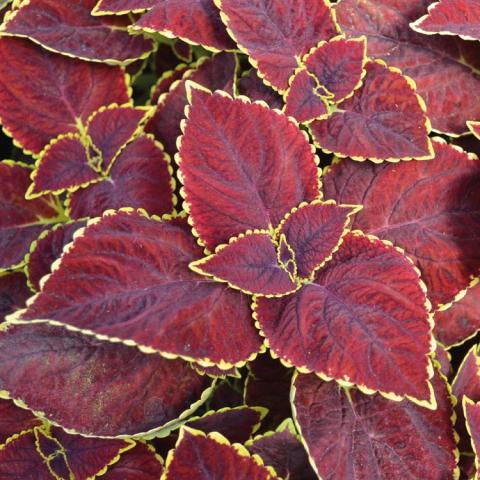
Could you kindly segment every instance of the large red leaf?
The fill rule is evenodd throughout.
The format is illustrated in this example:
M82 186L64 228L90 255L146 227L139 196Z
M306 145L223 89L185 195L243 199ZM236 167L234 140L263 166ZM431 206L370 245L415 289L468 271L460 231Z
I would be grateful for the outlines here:
M219 13L213 0L163 0L155 3L152 9L147 13L134 25L133 29L153 33L157 32L169 38L179 37L186 41L214 50L223 50L235 48L235 44L228 35L220 19Z
M17 406L10 400L0 399L0 445L5 443L9 437L24 431L33 429L34 427L42 424L41 420L33 415L32 412Z
M346 234L350 216L361 208L343 205L337 205L333 202L315 201L309 204L305 202L287 214L280 224L277 230L278 237L284 235L287 242L295 253L295 260L298 277L307 278L330 259L332 255L339 247L342 237Z
M272 351L284 361L305 371L313 371L326 379L335 379L348 384L357 384L364 392L379 391L389 398L398 400L406 396L426 406L434 406L429 379L432 369L429 356L432 346L427 300L417 273L407 258L390 245L358 233L348 233L334 257L316 274L315 278L293 295L277 299L257 298L255 308L258 323Z
M268 231L256 231L232 238L228 245L222 245L217 248L215 254L192 263L190 267L197 273L213 277L217 281L226 282L233 288L241 290L246 293L269 296L282 296L293 292L299 287L289 273L279 263L276 248Z
M59 201L54 197L49 195L30 201L25 199L25 194L30 183L31 168L22 164L9 161L1 161L0 166L0 209L0 270L23 265L25 256L29 249L30 245L47 226L63 220L63 215Z
M286 213L303 201L311 201L319 195L316 159L303 132L288 118L259 104L251 104L242 99L233 100L220 93L210 94L191 85L191 104L180 147L179 162L187 207L194 227L200 238L210 250L234 236L249 229L269 229L276 226Z
M169 453L166 464L165 480L205 480L273 480L278 479L272 472L261 464L259 459L251 457L246 449L239 444L232 445L221 435L217 433L206 435L200 431L184 427L181 431L180 436L175 449Z
M26 194L27 199L33 199L49 193L59 194L67 190L75 190L92 182L98 181L102 178L92 167L86 148L82 142L80 135L70 133L65 135L61 135L49 143L41 153L32 176L32 183Z
M38 324L14 325L0 335L0 387L15 399L21 399L30 409L40 412L49 420L81 434L110 437L122 435L126 436L159 429L188 414L204 400L210 383L209 377L197 375L187 363L180 360L167 360L158 355L146 355L138 350L119 343L101 342L92 337L43 323Z
M459 149L437 139L434 143L435 159L425 162L403 162L397 165L375 165L344 161L332 166L323 179L325 197L345 204L363 204L363 209L352 219L353 227L391 241L405 250L420 269L428 290L428 296L434 306L451 302L457 293L467 287L471 275L476 273L480 266L480 190L477 185L480 180L480 162Z
M428 13L410 25L417 32L430 35L439 33L445 35L457 35L466 40L480 40L480 2L477 0L441 0L428 6Z
M435 312L434 321L435 319L435 327L434 332L436 338L449 347L463 342L477 333L480 328L480 284L476 278L468 289L462 292L462 297L456 299L449 308Z
M288 90L288 81L297 66L300 59L321 40L327 40L338 34L338 28L333 17L328 3L324 0L278 0L274 2L263 0L214 0L222 13L222 19L240 48L248 54L251 62L257 67L262 77L269 84L281 91Z
M151 136L141 135L125 147L119 154L110 170L109 175L100 182L94 183L76 191L69 195L67 202L67 210L71 218L79 219L80 218L100 216L105 210L125 207L142 208L152 214L160 215L172 212L176 201L173 192L175 184L171 174L171 167L168 158L161 147Z
M103 339L118 339L129 345L136 345L146 352L159 352L169 357L179 356L208 365L214 363L224 368L243 363L259 351L261 343L251 318L249 297L224 285L198 275L189 269L189 263L202 257L202 251L182 219L158 221L132 211L126 211L104 216L101 221L91 224L82 236L76 239L72 247L63 257L60 264L46 282L41 292L21 316L22 320L48 319L99 335Z
M316 143L325 151L334 153L338 156L350 156L353 160L394 161L413 158L424 159L431 158L433 154L429 137L430 124L424 110L424 103L417 95L413 84L398 72L381 63L370 61L365 66L366 74L362 87L351 97L340 103L329 118L313 122L310 127Z
M185 86L187 78L212 90L223 90L232 94L235 80L236 60L234 54L220 53L210 58L202 57L197 63L192 70L185 72L182 80L171 88L167 95L160 97L156 112L146 126L145 131L153 134L164 146L167 153L173 158L177 150L177 139L182 133L180 123L185 115L185 108L188 104Z
M239 93L249 98L253 101L264 101L271 108L281 109L283 105L283 99L277 92L265 85L255 69L251 69L243 75L238 81L237 85Z
M89 116L101 106L113 103L123 104L130 101L125 75L121 68L81 61L54 54L45 50L26 39L10 38L0 38L0 118L4 128L24 150L39 153L50 140L60 134L77 131L80 124L85 124ZM28 62L23 61L28 57Z
M99 0L92 11L92 15L108 15L113 14L117 15L129 13L142 12L149 9L154 6L157 0Z
M12 273L0 273L0 322L2 322L5 316L25 306L26 300L31 296L31 292L27 285L26 276L20 272L14 272Z
M86 60L102 62L112 64L126 64L138 59L147 57L153 49L153 41L140 35L132 36L127 31L119 22L113 23L110 19L92 16L91 11L98 0L65 0L61 2L54 0L26 0L20 4L19 9L13 11L6 18L4 23L0 29L1 34L27 38L54 52Z
M467 120L480 118L480 103L472 101L472 92L480 90L480 76L476 71L480 65L478 61L478 53L474 44L455 38L430 37L413 31L409 24L424 14L432 0L341 0L335 7L337 21L345 32L351 37L366 36L368 53L370 57L382 59L392 66L400 68L404 74L413 78L417 84L418 92L426 102L428 115L435 130L457 134L465 132Z
M463 406L468 432L471 438L471 443L475 456L475 462L476 472L475 479L478 480L480 477L480 463L479 459L480 447L480 403L475 403L467 397L464 397Z
M451 418L453 414L451 400L444 380L436 373L433 382L438 405L435 411L423 408L408 401L392 402L377 395L364 395L356 389L346 389L333 382L325 383L314 375L297 375L293 385L293 402L296 422L301 431L303 440L318 473L325 480L341 479L362 480L398 479L402 478L430 480L453 478L456 467L454 431Z
M366 62L366 37L347 39L343 36L338 36L327 42L323 42L317 47L310 52L303 62L308 71L314 74L321 86L333 95L330 101L339 102L352 95L356 89L361 86L362 79L365 74L364 66Z

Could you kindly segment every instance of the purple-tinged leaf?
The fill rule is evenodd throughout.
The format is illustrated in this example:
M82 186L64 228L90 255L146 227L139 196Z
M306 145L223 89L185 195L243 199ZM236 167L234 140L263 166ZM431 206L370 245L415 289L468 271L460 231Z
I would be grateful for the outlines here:
M470 121L469 122L468 120L467 125L470 131L474 134L476 138L480 139L480 122Z
M480 448L480 403L475 403L467 397L464 397L463 402L463 407L468 433L471 439L471 444L475 457L475 466L476 470L475 479L478 480L480 476L480 462L479 458Z
M157 3L157 0L98 0L92 11L92 15L117 15L129 13L135 13L142 12L151 8Z
M0 273L0 322L2 322L6 315L8 315L19 309L24 308L26 300L30 297L32 293L28 287L25 275L20 272L15 272L11 273Z
M181 80L186 71L190 70L190 66L184 64L180 64L173 70L169 70L163 73L156 83L152 88L150 99L150 104L155 105L158 103L161 96L168 93L172 85L177 81Z
M42 424L41 420L33 415L30 411L19 407L14 404L12 400L0 399L0 444L4 444L8 439L14 435L24 431L33 429L34 427Z
M183 41L179 39L177 39L173 42L172 49L175 55L182 61L187 63L191 63L193 59L193 49L192 45Z
M271 108L282 109L283 105L283 99L277 92L265 85L255 69L251 69L240 78L237 83L239 93L247 97L252 101L264 101Z

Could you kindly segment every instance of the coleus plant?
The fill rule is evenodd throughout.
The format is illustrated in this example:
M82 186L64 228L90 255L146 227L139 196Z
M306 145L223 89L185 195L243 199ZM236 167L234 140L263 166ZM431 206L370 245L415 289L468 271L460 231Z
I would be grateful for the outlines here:
M456 137L469 131L479 138L480 104L471 94L479 86L476 0L412 1L234 0L68 0L14 0L0 5L0 119L5 160L0 162L0 361L0 477L30 479L316 479L439 479L478 476L480 386L477 340L470 340L479 330L480 165L475 155L462 150Z

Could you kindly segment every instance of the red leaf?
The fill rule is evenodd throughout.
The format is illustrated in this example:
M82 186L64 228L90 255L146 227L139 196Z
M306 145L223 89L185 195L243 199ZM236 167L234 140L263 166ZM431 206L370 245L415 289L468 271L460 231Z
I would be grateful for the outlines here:
M58 269L52 274L35 300L20 316L25 320L48 319L94 333L104 339L120 340L130 346L135 345L147 352L159 352L169 357L178 356L207 365L218 364L223 370L244 362L259 352L261 341L252 322L248 296L230 289L225 285L200 277L188 268L189 263L201 257L203 253L183 220L157 221L132 211L108 215L86 228L84 235L76 239L73 246L63 257ZM223 332L220 338L217 332Z
M252 441L247 442L246 446L251 453L259 456L265 464L274 468L275 472L283 478L291 480L316 480L317 476L310 465L307 454L303 446L297 438L294 427L290 419L280 426L276 432L268 432L267 434L257 437Z
M477 185L480 180L480 163L462 151L436 139L433 143L436 156L431 162L403 162L397 165L358 164L354 162L344 161L332 166L324 178L325 197L346 204L363 204L363 208L352 220L353 227L391 241L403 249L416 263L428 288L428 296L435 307L452 301L455 295L469 284L471 275L476 273L480 266L480 190Z
M342 237L346 234L350 216L359 211L359 207L355 207L343 205L337 205L332 202L315 201L309 204L304 203L294 209L285 216L276 232L278 236L284 235L288 243L295 253L295 259L298 277L307 278L327 262L340 245Z
M327 120L314 121L311 125L312 133L317 143L323 150L334 153L338 156L349 156L356 160L370 159L377 162L383 160L394 161L416 157L420 159L432 158L433 153L428 135L430 126L424 110L423 101L417 96L413 85L397 71L389 69L386 65L369 61L365 67L367 73L363 84L354 96L343 101Z
M453 372L452 368L451 359L451 354L446 350L445 346L437 341L436 344L435 356L435 360L438 362L439 370L448 381L451 381L451 377Z
M85 147L79 135L70 133L65 135L61 135L50 142L47 146L41 153L35 169L32 175L32 183L26 194L27 199L33 199L49 193L59 194L66 190L75 190L82 186L86 186L91 183L101 180L102 177L93 169Z
M349 233L333 258L316 275L313 281L305 285L294 295L278 299L257 298L255 307L256 317L272 351L283 360L299 368L317 373L326 379L334 379L357 385L365 391L379 391L390 398L399 399L406 396L419 403L432 408L431 388L428 381L432 368L428 357L432 344L426 299L416 271L405 257L393 247L378 240L361 235Z
M479 68L477 45L457 38L432 37L420 34L412 30L409 24L423 14L432 0L340 0L335 9L337 19L344 32L351 37L367 36L368 57L383 59L388 65L400 68L404 74L413 78L417 84L418 92L426 102L428 116L431 120L435 130L457 134L465 132L467 120L480 118L480 102L472 102L472 92L480 91L480 75L475 71Z
M49 420L82 434L108 437L122 435L131 435L164 428L171 422L190 414L205 398L204 392L209 386L209 379L196 374L187 363L180 360L167 360L158 355L146 355L133 348L118 343L102 342L92 337L43 323L11 326L0 335L0 385L3 390L7 390L12 398L21 399L32 410L39 411Z
M33 415L30 411L17 406L10 400L0 399L0 444L4 444L8 438L23 431L33 429L35 426L43 424L41 420Z
M316 78L305 69L300 69L295 74L291 80L290 86L286 98L286 105L284 113L295 118L300 123L310 122L316 119L322 119L327 118L330 114L329 106L325 98L328 93L321 87Z
M197 62L195 68L185 73L182 80L172 88L168 94L161 99L154 115L146 126L145 131L154 134L156 139L163 144L167 153L173 158L177 150L177 139L182 134L180 123L185 115L185 108L188 104L185 86L187 78L212 90L223 90L232 94L235 80L236 61L234 55L227 53L220 53L210 58L204 57Z
M117 15L131 13L142 12L151 8L157 3L157 0L99 0L92 11L92 15L106 15L113 14Z
M343 36L338 36L327 42L321 42L320 45L310 52L303 62L308 71L314 75L322 87L332 94L331 101L339 102L352 95L361 85L362 79L365 74L366 52L366 37L347 39Z
M123 104L130 101L124 71L119 67L113 67L67 58L47 51L27 40L7 37L0 39L0 117L4 128L24 150L39 153L50 140L58 135L77 131L80 123L85 124L89 116L101 106L113 103ZM28 57L28 62L23 61Z
M25 306L26 299L31 296L31 292L27 285L26 278L24 274L20 272L15 272L13 273L0 273L0 322L3 321L5 316Z
M147 13L134 25L133 29L154 33L159 33L169 38L179 37L194 44L199 44L211 50L219 50L234 49L235 45L228 35L220 19L219 13L214 4L214 0L164 0L155 3L152 9Z
M252 69L247 72L239 79L237 84L239 93L249 98L253 101L264 101L271 108L282 109L283 103L282 97L275 91L265 85L255 69Z
M193 58L193 46L190 44L183 41L179 39L177 39L173 42L172 47L173 53L182 61L184 61L188 63L192 62Z
M31 169L25 165L8 161L1 161L0 166L0 209L0 269L15 268L23 265L25 256L29 249L30 245L47 226L62 220L61 207L57 199L49 195L30 201L25 199L25 194L30 182Z
M115 64L128 64L135 60L147 57L153 49L153 41L140 35L132 36L120 22L113 23L110 18L95 17L90 14L97 0L70 0L59 2L55 0L30 0L20 5L19 9L13 11L7 17L1 29L3 35L7 35L27 38L51 51L80 59Z
M160 102L160 98L164 99L163 95L167 94L174 83L182 79L183 75L188 71L190 67L184 64L179 64L174 70L170 70L163 73L156 83L152 88L150 99L150 104L155 105Z
M434 331L436 338L449 347L460 344L477 333L480 328L480 284L476 278L468 289L461 292L461 298L457 298L449 308L435 312L435 327Z
M316 160L304 134L286 117L259 104L251 104L239 99L233 100L220 93L211 94L196 88L191 88L191 105L181 141L179 162L186 202L194 226L201 239L211 251L219 244L228 242L229 238L249 229L270 229L278 224L286 213L303 201L311 201L318 196L318 180Z
M468 121L467 124L468 127L471 132L479 139L480 139L480 122Z
M288 90L288 81L298 64L298 60L320 41L330 39L339 32L327 2L323 0L279 0L272 2L265 0L215 0L222 13L222 19L227 26L230 33L241 49L249 55L251 61L258 69L262 78L276 89L283 91Z
M246 449L238 444L232 445L221 435L217 433L206 435L199 431L184 427L181 431L179 440L175 449L169 453L166 464L165 480L212 480L233 480L237 479L260 480L274 480L278 478L255 458L251 457Z
M100 154L101 161L99 166L104 172L108 172L113 162L120 152L123 147L140 133L140 127L142 123L146 121L149 111L145 109L136 107L112 105L108 107L102 107L90 117L87 127L88 134L93 144L93 148Z
M32 244L27 264L27 271L29 283L36 291L40 290L41 281L44 276L50 274L53 262L60 257L65 246L72 241L74 233L86 224L84 220L62 224L58 224L51 229L43 232L36 241Z
M302 437L319 476L326 479L388 479L411 478L427 480L437 480L441 478L455 478L454 473L456 469L454 432L451 418L453 414L451 400L444 380L437 373L433 379L438 406L435 411L423 408L408 401L392 402L378 395L364 395L355 389L346 389L333 382L324 383L314 375L297 375L292 391L296 422L301 431Z
M467 397L464 397L463 406L468 432L471 438L471 444L473 448L475 455L476 479L479 479L480 469L479 453L480 451L480 403L475 403Z
M217 281L226 282L233 288L241 290L249 294L272 296L281 296L294 292L298 287L291 275L279 263L276 248L269 233L265 231L247 232L247 233L231 239L228 245L222 245L217 248L215 254L197 261L190 264L190 268L199 274L213 277Z
M137 443L133 449L122 454L120 460L108 468L107 472L101 476L102 480L158 480L163 472L163 468L161 460L155 453L154 449L147 444L141 443Z
M429 35L438 33L445 35L457 35L466 40L480 40L480 2L477 0L441 0L428 6L428 13L411 24L411 27L417 32Z
M124 207L143 208L151 214L161 215L172 212L176 201L173 195L174 183L171 174L169 159L159 145L149 136L141 135L123 149L114 162L108 176L100 182L92 184L71 194L67 200L69 217L76 219L99 216L107 209L118 209Z

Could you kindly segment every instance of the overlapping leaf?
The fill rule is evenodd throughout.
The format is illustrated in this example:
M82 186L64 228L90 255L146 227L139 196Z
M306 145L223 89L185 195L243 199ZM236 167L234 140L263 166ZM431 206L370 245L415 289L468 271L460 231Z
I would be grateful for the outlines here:
M24 274L20 272L15 272L11 273L0 273L0 321L3 321L5 316L15 311L24 307L27 299L31 296L31 292L27 285L26 278Z
M355 160L363 160L368 158L374 161L408 159L415 157L419 159L432 158L431 142L428 136L430 126L423 107L423 102L416 94L414 86L398 72L381 63L369 61L365 66L366 74L362 87L351 97L340 103L328 119L312 122L311 131L318 145L324 150L335 153L339 156L349 156Z
M98 15L121 14L139 12L149 9L154 6L157 0L99 0L92 11L92 15Z
M153 41L140 35L132 36L127 32L125 23L118 20L114 22L109 18L92 16L91 11L98 0L65 0L61 2L54 0L24 0L17 9L7 16L4 23L0 28L0 34L27 38L52 51L76 58L113 64L126 64L138 59L147 57L153 49Z
M124 72L122 68L87 62L83 62L49 52L25 39L4 37L0 39L0 118L4 128L24 150L39 153L51 140L59 135L71 132L76 133L80 125L85 125L89 116L101 106L113 103L123 104L130 101ZM23 61L28 57L28 62Z
M300 59L321 40L327 40L337 35L338 30L329 6L325 0L280 0L273 2L262 0L215 0L222 13L222 19L228 28L230 33L241 49L248 53L251 62L257 66L261 76L269 84L281 91L288 90L288 81L297 66Z
M477 49L473 43L454 38L432 37L414 32L409 24L424 14L432 0L342 0L335 6L336 18L344 32L351 37L367 36L368 56L382 59L392 66L400 68L404 74L413 78L417 84L418 92L426 102L428 115L435 130L459 134L466 131L465 121L480 118L480 103L472 101L471 92L480 90L480 76L477 72L479 66Z
M480 122L468 121L467 124L468 127L471 132L479 139L480 139Z
M228 242L229 238L249 229L270 229L276 226L286 213L303 201L313 201L318 195L317 168L312 150L303 133L287 118L258 104L251 104L239 99L233 100L219 93L211 94L195 87L191 89L191 104L179 151L180 167L186 201L193 225L201 239L210 250L219 244Z
M256 298L255 313L260 327L274 353L288 363L308 371L313 371L325 378L356 384L366 391L381 391L389 397L397 399L408 396L426 406L435 406L428 380L431 373L429 355L431 348L429 316L425 294L419 282L418 274L404 255L388 244L359 234L348 233L335 256L316 274L315 278L293 295L276 299Z
M239 78L237 85L239 94L246 96L253 101L264 101L271 108L281 109L283 105L282 97L272 89L266 86L258 75L256 69L251 69Z
M479 477L480 462L479 459L478 452L480 452L480 403L475 403L467 397L465 397L463 402L463 406L465 415L468 432L471 438L471 443L475 456L475 466L477 471L475 477L477 480Z
M366 479L375 478L421 478L427 480L435 480L439 478L452 478L456 467L454 451L456 447L451 419L453 413L451 401L445 381L437 373L433 380L438 405L435 411L420 407L408 401L394 402L385 399L378 395L364 395L355 389L345 389L333 382L324 383L314 375L297 375L293 385L293 401L296 421L307 449L321 478L329 479L338 478Z
M128 211L106 216L86 229L84 236L77 238L73 247L64 256L58 269L54 271L35 300L19 317L24 320L47 319L92 332L104 338L119 339L129 345L136 344L149 353L155 351L171 356L180 356L207 364L215 363L224 368L247 360L259 351L261 343L252 322L248 296L196 274L189 269L189 263L202 256L202 250L196 243L184 219L157 221L135 212Z
M404 162L397 165L385 164L380 165L362 164L346 161L333 165L324 178L324 197L346 204L362 204L363 208L353 219L352 226L390 241L404 249L420 269L428 290L428 296L434 307L451 302L459 291L467 287L471 275L476 274L480 265L480 251L478 247L480 236L480 191L477 186L480 179L480 163L464 152L439 140L434 140L435 159L427 162Z
M172 85L176 82L182 79L183 75L188 71L190 67L184 64L180 64L173 70L168 70L162 74L156 83L152 88L150 98L150 102L152 105L156 105L162 95L167 93Z
M3 444L12 436L21 432L33 429L34 427L42 424L42 421L36 417L29 411L17 406L10 400L0 399L0 444Z

